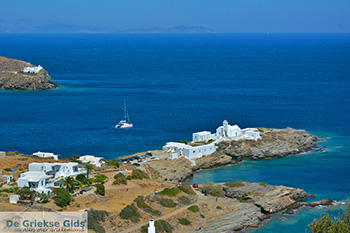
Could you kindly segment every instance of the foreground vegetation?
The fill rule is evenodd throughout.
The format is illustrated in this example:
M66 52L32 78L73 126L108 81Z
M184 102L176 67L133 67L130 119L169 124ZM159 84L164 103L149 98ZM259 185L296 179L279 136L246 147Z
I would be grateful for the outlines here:
M314 220L309 226L309 232L314 233L349 233L350 231L350 205L349 205L347 210L342 214L338 217L332 218L327 214L323 216L319 219L314 219Z

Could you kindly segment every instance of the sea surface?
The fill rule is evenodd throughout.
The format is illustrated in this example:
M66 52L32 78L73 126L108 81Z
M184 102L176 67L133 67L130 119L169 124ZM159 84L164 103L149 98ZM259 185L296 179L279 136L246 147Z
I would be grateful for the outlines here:
M253 162L247 161L237 166L233 166L197 173L190 181L196 183L211 181L222 182L230 180L244 180L286 185L301 188L321 199L348 200L350 193L350 34L210 34L204 35L80 34L74 35L0 34L0 55L24 60L36 65L42 65L62 87L56 90L28 92L18 91L0 91L0 151L17 150L24 153L32 153L39 150L53 152L65 156L91 154L110 159L137 152L160 148L168 141L190 139L192 132L206 130L214 131L225 119L242 127L269 127L284 128L288 126L305 129L320 137L329 138L321 144L328 148L329 152L305 154L278 159ZM294 216L274 216L278 221L272 221L256 232L279 232L290 233L303 232L314 217L326 212L337 213L340 208L301 210ZM134 128L127 130L115 130L114 125L123 118L122 107L125 99Z

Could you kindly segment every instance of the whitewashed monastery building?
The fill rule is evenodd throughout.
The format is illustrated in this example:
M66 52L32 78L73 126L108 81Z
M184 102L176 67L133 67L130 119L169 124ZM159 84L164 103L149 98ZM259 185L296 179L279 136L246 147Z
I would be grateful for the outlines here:
M39 71L43 69L43 67L39 65L40 66L30 67L24 67L23 72L26 73L30 73L35 74L39 72Z
M250 128L242 129L237 125L229 125L227 120L223 121L223 125L217 128L216 133L212 134L210 131L205 131L193 133L192 138L192 142L187 144L178 142L169 142L162 148L169 152L169 158L174 159L183 156L186 158L190 159L202 157L202 156L211 154L216 151L217 147L216 144L224 140L239 140L243 139L252 140L257 140L261 138L259 131L255 128Z
M86 170L78 167L78 163L71 162L67 163L29 163L29 171L21 174L17 181L18 187L24 187L26 186L38 192L47 194L52 192L52 189L59 187L59 183L65 178L69 176L76 176L80 174L86 174Z

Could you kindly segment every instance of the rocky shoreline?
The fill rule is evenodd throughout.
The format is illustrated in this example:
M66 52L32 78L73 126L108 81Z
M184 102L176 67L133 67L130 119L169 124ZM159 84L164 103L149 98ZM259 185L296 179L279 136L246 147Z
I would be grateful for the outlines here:
M303 130L290 128L280 129L259 128L262 138L258 140L223 141L219 143L217 151L210 155L195 159L191 161L184 158L174 159L172 160L165 157L158 160L150 161L146 163L142 164L142 168L148 172L153 178L161 181L182 182L193 175L197 171L205 169L211 169L220 167L231 164L237 164L245 160L257 160L277 158L313 151L324 151L317 143L323 140Z
M240 207L233 212L228 212L214 218L202 225L200 232L208 233L211 232L225 232L240 231L249 228L259 228L265 220L270 219L272 214L284 211L283 214L294 214L296 209L303 207L330 206L334 203L332 200L324 200L308 203L302 201L315 196L307 194L304 190L296 188L292 188L284 186L278 186L261 183L253 183L241 181L233 181L231 182L216 184L205 184L200 186L203 192L209 195L212 195L230 199L232 202L237 201L240 203L235 206Z
M0 89L9 90L43 90L54 89L59 87L57 83L53 81L47 71L43 69L37 73L31 74L23 72L24 67L33 67L35 66L27 62L8 58L0 56Z

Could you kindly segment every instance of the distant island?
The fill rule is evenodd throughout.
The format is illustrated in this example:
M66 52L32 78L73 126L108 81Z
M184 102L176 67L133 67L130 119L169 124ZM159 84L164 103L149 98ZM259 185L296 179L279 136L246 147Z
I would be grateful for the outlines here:
M184 25L165 27L137 28L121 29L108 27L104 27L85 25L75 25L56 22L52 21L30 20L10 20L0 19L0 33L181 33L215 33L215 31L206 27L202 26L188 26Z
M13 59L8 58L0 56L0 89L9 90L43 90L54 89L58 87L58 84L51 79L51 77L45 69L39 65L40 66L35 66L27 62L19 60Z
M199 26L177 26L173 27L161 27L147 28L131 29L122 31L122 32L129 33L215 33L215 31L211 29L205 27Z

